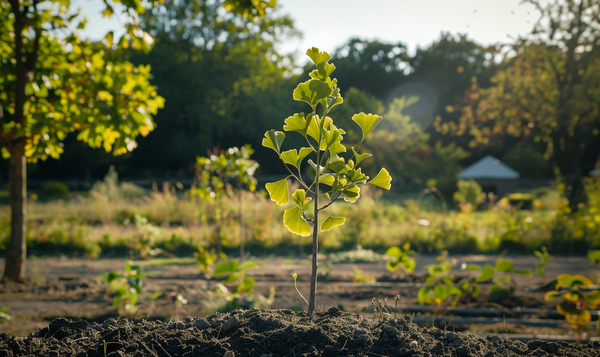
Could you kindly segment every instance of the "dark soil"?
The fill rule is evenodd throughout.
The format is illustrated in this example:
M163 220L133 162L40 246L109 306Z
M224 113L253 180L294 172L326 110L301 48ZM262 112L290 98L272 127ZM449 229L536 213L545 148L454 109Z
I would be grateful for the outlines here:
M478 336L447 331L436 328L422 328L411 322L410 316L395 319L385 315L365 318L353 313L343 312L336 307L316 314L314 321L310 320L305 312L261 309L239 310L224 314L214 314L204 318L187 318L181 321L160 322L141 319L133 320L109 318L101 324L94 323L91 327L84 321L75 321L59 318L37 332L21 338L0 333L0 356L200 356L362 356L562 356L595 357L600 356L600 343L594 342L587 344L559 343L536 340L525 343L505 339L498 335Z

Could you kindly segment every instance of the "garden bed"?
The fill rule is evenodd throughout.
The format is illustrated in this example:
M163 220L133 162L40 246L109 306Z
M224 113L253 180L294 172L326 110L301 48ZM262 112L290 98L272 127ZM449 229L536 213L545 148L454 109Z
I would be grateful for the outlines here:
M573 337L548 302L543 301L543 293L526 290L542 284L562 272L580 272L593 276L598 268L584 258L555 257L546 267L547 277L519 283L523 288L518 291L519 309L497 306L483 300L437 312L434 307L417 305L416 292L423 285L425 265L435 262L435 256L418 256L416 274L410 276L390 274L383 263L322 263L317 298L318 323L312 324L304 313L292 311L306 309L305 303L295 290L292 273L298 273L298 288L306 295L310 267L304 259L289 260L281 258L256 260L261 267L249 272L256 280L255 291L268 299L271 287L275 288L275 299L265 302L272 310L237 311L227 314L213 314L224 301L214 291L219 280L207 279L194 265L148 265L144 267L143 291L137 312L128 319L119 316L107 291L107 284L99 277L108 271L122 269L124 261L119 259L93 260L66 258L32 259L28 261L28 274L34 280L30 285L0 284L0 307L7 307L12 319L0 324L0 345L0 357L3 349L17 355L21 354L104 356L105 341L108 355L148 355L152 356L199 355L257 356L302 355L403 355L422 356L433 355L496 356L500 348L516 355L546 356L563 355L597 356L600 352L595 341L580 346L564 344ZM355 268L378 279L376 283L354 283ZM465 256L458 260L479 264L493 263L497 257ZM536 260L528 257L514 257L515 266L525 267L536 264ZM542 335L562 342L538 345L530 340ZM373 298L388 304L383 314L372 306ZM468 316L480 318L475 324L463 319ZM186 305L175 298L180 295L186 299ZM529 319L536 324L518 323ZM596 336L591 327L588 338ZM331 310L332 305L345 310ZM527 343L514 342L517 338ZM400 297L396 306L395 296Z

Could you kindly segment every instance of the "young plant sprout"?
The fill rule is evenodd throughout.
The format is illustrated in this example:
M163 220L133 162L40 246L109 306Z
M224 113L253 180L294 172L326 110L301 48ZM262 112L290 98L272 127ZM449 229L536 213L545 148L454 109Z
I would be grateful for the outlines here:
M345 223L346 218L334 216L332 212L332 204L342 197L347 202L354 203L360 197L360 185L369 184L387 189L391 187L391 177L386 169L382 168L372 180L358 168L362 161L373 155L359 150L367 135L384 119L380 115L360 113L353 115L352 120L359 125L362 131L361 141L355 149L342 144L343 136L346 132L334 125L334 121L329 115L331 109L343 102L336 79L329 78L336 66L328 62L332 56L313 47L306 52L317 68L310 73L310 79L298 85L293 92L294 100L306 102L312 110L307 114L297 113L285 119L284 131L298 133L305 138L307 146L282 152L282 145L286 135L284 132L272 130L266 132L262 142L263 146L273 149L282 161L289 172L288 177L265 185L271 199L279 205L285 205L289 202L288 179L292 178L299 182L302 188L298 189L292 194L293 206L284 212L283 222L290 232L303 236L312 235L312 267L308 313L312 317L315 307L316 294L318 239L319 231L326 231ZM303 170L302 161L310 155L308 162L311 178L305 178L302 174ZM327 218L321 221L320 212L327 209ZM306 211L312 200L312 211L308 216ZM343 153L348 153L348 158L344 158Z

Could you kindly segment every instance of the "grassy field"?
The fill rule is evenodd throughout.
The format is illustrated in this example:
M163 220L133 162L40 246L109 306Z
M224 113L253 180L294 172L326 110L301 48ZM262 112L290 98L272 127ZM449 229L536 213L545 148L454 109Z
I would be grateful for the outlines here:
M29 216L27 238L30 254L39 256L60 254L113 257L117 256L162 254L180 256L191 256L199 246L214 247L220 241L225 252L236 255L243 237L246 252L256 255L274 254L288 256L307 254L310 250L310 239L289 233L282 224L282 215L285 207L279 207L262 194L246 192L235 193L217 202L208 202L194 199L166 184L162 188L148 192L127 183L102 182L84 194L71 194L45 202L32 199L28 204ZM334 213L348 218L346 224L321 235L320 251L324 253L352 250L358 246L381 253L391 246L399 246L407 242L419 253L437 253L443 250L464 253L530 253L544 245L555 254L581 254L600 247L600 193L598 182L589 182L588 187L590 194L590 203L575 214L568 215L568 206L558 198L557 190L551 189L541 190L531 210L515 209L505 200L485 205L478 210L462 209L443 211L434 197L430 195L421 200L384 197L378 192L363 189L361 200L357 204L342 203L335 206ZM0 210L0 248L4 250L9 238L9 206L3 205Z

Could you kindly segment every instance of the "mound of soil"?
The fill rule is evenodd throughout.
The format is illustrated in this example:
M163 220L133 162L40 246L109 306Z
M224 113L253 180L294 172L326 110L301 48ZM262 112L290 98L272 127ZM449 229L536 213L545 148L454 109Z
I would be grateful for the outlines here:
M595 357L600 355L600 343L593 342L589 344L557 343L537 340L526 343L507 340L495 334L484 337L447 331L436 328L422 328L413 323L409 317L394 319L385 315L367 319L353 313L343 312L335 307L324 312L316 313L314 321L310 320L305 312L262 309L238 310L224 314L217 313L204 318L187 318L181 321L162 322L145 320L109 319L100 324L95 323L90 327L87 322L58 318L37 332L22 338L0 333L0 356L96 356L100 357L137 356L222 356L228 357L255 356L432 356L530 356L534 357L551 356Z

